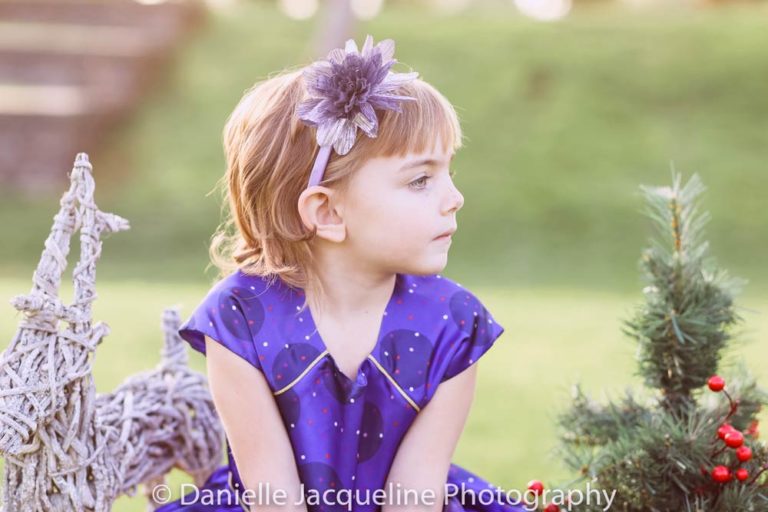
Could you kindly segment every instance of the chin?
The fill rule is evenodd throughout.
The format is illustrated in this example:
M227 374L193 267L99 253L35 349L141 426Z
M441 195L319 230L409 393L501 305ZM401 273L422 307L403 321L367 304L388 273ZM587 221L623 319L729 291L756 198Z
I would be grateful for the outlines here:
M425 262L421 265L415 266L411 268L404 273L415 275L429 275L438 274L442 272L446 268L447 264L447 255L446 257L438 259L434 261Z

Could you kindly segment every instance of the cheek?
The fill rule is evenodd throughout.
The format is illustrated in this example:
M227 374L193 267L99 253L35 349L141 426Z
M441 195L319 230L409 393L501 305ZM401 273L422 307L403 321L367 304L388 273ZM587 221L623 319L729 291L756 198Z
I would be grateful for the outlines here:
M427 243L435 228L431 222L428 212L418 208L401 208L390 213L390 218L387 220L378 237L391 247L396 248L400 248L407 251L418 250Z
M420 202L418 197L410 197L406 193L395 196L385 205L380 205L377 209L378 218L376 223L386 229L390 231L389 235L406 237L410 235L416 235L425 231L428 227L430 211L424 207L423 198Z
M372 200L367 203L361 201L348 211L348 215L345 221L349 241L355 246L364 251L368 249L381 238L381 233L387 233L389 224L388 211L377 201Z
M349 212L347 222L349 237L365 250L380 250L383 245L387 247L409 245L419 243L436 229L428 202L430 198L407 191L394 191L384 195L370 195L355 202Z

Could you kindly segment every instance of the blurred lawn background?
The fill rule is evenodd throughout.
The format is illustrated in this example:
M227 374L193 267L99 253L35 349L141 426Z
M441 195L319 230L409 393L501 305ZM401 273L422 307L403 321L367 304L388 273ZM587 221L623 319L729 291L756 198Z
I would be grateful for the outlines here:
M746 322L726 361L742 359L766 383L768 284L768 213L764 208L768 182L765 165L768 154L768 34L765 30L766 3L730 9L641 11L605 6L578 9L558 23L539 23L507 10L474 9L457 16L440 15L426 9L387 7L376 19L360 24L355 37L393 38L397 42L396 57L442 91L457 107L468 140L455 159L456 182L466 198L446 275L474 290L507 331L483 363L476 402L453 461L504 488L521 488L533 477L555 485L571 477L550 453L557 443L553 416L568 403L570 384L580 379L598 398L604 389L615 397L626 385L636 385L633 342L620 334L621 322L641 298L637 261L650 233L637 185L669 185L671 162L686 177L697 171L709 189L702 205L712 213L708 236L719 263L750 282L738 302ZM185 317L204 295L216 272L206 269L208 239L219 221L219 197L209 193L224 170L220 130L245 89L271 72L309 62L305 44L315 22L290 20L269 3L240 3L231 11L215 11L203 33L188 46L139 112L114 135L108 148L90 152L97 184L96 201L101 209L129 218L132 230L105 238L98 271L95 319L107 322L113 331L95 354L97 389L108 392L130 374L153 367L159 359L161 309L179 304ZM0 205L0 297L26 293L59 202L56 196L29 202L4 193ZM8 303L0 311L0 336L9 341L19 318ZM143 498L121 498L115 511L145 511ZM204 372L204 358L191 353L192 366ZM186 475L173 471L171 485L189 481ZM69 285L62 297L72 298Z

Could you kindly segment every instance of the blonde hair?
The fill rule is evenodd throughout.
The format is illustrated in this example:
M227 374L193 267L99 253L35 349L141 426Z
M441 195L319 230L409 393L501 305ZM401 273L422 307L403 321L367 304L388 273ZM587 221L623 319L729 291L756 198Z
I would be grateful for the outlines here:
M224 189L223 220L212 237L209 253L212 262L219 270L219 278L240 269L244 273L273 279L280 278L291 287L305 289L322 289L319 281L310 271L313 260L309 242L317 230L310 230L302 223L298 210L298 198L306 187L314 160L319 148L315 138L316 129L301 123L294 110L306 98L301 69L285 70L256 84L247 90L229 117L223 131L223 143L227 169L218 184ZM396 156L434 150L435 141L440 140L445 148L459 149L462 145L462 133L457 114L448 100L431 85L419 78L400 87L397 93L414 97L416 101L401 102L402 113L386 110L377 112L379 119L378 137L370 138L358 129L356 142L348 154L341 156L332 151L321 186L344 188L350 176L370 158Z

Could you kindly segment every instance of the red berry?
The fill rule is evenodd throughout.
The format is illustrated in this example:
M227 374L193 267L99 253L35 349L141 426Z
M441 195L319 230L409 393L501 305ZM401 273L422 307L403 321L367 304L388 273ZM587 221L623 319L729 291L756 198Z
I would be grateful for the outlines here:
M742 462L746 462L752 458L752 451L749 447L745 446L740 446L736 451L736 455L738 460Z
M724 441L729 447L733 448L737 448L743 445L744 441L744 437L742 433L734 429L726 434Z
M725 386L725 381L722 377L715 375L708 379L707 383L710 390L714 392L718 392L723 390Z
M719 483L724 483L729 481L731 477L730 471L728 467L720 465L713 468L712 473L711 471L711 476L713 480Z
M559 512L561 508L553 503L551 503L544 508L544 512Z
M726 423L720 426L717 431L718 435L719 438L724 440L727 433L735 429L731 425Z
M533 491L536 495L540 495L543 493L544 487L543 483L541 481L535 480L531 480L528 484L527 488L529 489L527 490Z
M748 471L744 468L740 468L735 472L736 478L740 481L745 481L749 476L749 475Z

